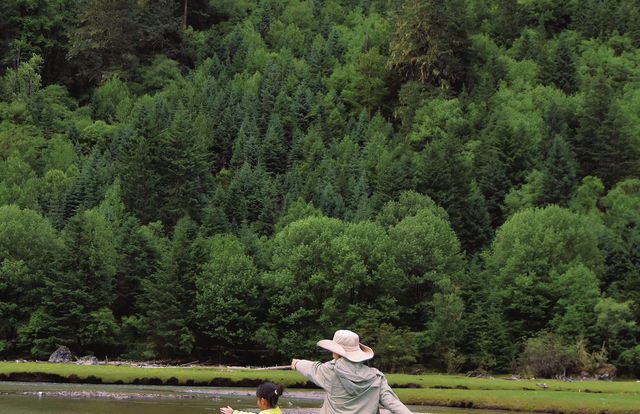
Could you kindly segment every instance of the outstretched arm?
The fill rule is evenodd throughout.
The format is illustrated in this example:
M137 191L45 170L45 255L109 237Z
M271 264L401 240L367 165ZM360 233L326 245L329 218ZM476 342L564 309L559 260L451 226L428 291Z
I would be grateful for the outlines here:
M254 414L256 413L247 412L236 410L235 410L229 406L225 407L221 407L219 411L223 414Z
M328 363L323 364L317 361L313 361L293 359L292 362L292 369L296 370L308 379L315 383L315 384L321 388L326 389L329 383L328 377L330 369L327 365Z
M394 414L410 414L412 413L400 400L388 384L386 378L383 378L382 380L380 396L380 402L384 407L388 409Z

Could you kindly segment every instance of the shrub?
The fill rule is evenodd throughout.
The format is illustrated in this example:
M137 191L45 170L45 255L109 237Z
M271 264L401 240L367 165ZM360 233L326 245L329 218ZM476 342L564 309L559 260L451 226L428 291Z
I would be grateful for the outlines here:
M518 365L520 373L525 376L529 376L547 378L552 378L558 376L566 376L567 370L576 365L577 357L575 350L564 344L561 338L557 335L542 330L537 336L529 338L524 345L524 349L518 360Z
M374 350L376 355L375 363L376 367L384 371L395 372L404 371L405 368L415 361L418 354L415 333L409 331L405 329L396 329L390 324L384 323L380 324L370 321L364 321L358 330L362 342L366 339Z

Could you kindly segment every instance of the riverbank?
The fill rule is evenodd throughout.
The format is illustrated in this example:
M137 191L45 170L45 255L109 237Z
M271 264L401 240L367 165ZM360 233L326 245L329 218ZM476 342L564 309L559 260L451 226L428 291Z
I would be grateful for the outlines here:
M471 378L459 375L428 374L424 375L388 374L387 379L404 403L414 405L427 405L556 413L598 414L602 413L621 414L640 413L640 381L587 381L523 380L497 377L493 378ZM265 380L281 383L290 391L299 388L315 387L295 371L250 369L231 367L195 366L191 367L159 366L144 367L116 363L97 365L58 364L42 362L0 362L0 381L28 381L99 384L119 384L254 387Z

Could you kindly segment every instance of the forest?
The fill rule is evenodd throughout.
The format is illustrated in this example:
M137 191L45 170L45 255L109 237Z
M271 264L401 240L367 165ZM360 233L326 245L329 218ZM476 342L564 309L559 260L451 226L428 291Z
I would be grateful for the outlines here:
M620 375L640 374L640 1L624 0L2 0L0 10L0 358L46 359L61 344L79 355L116 358L272 365L296 358L328 358L314 343L340 329L353 329L376 351L375 366L391 371L568 373L591 372L604 362L615 364ZM547 355L543 368L531 363Z

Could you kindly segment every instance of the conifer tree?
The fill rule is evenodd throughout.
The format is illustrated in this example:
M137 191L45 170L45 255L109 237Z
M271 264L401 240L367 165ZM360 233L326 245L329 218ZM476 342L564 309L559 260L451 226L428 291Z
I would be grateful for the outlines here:
M302 131L305 131L308 127L310 123L310 114L313 103L313 95L311 91L305 83L300 83L297 88L295 94L291 107L293 118L297 127Z
M579 172L580 176L595 175L602 179L605 186L610 187L620 178L625 175L628 167L629 156L633 157L635 153L634 149L616 127L616 108L613 102L614 92L608 81L602 73L593 80L586 93L584 107L584 112L580 119L580 124L576 135L574 147L579 164Z
M273 113L270 118L266 134L262 143L260 153L262 161L267 171L279 174L284 173L286 168L286 157L287 155L284 130L280 121L280 117L275 113Z
M310 66L310 89L314 92L322 91L323 87L322 79L329 75L331 61L326 54L326 41L322 36L318 34L314 38L309 51L305 59Z
M423 83L429 83L441 88L460 87L465 78L467 59L466 53L467 37L463 24L463 3L458 0L451 1L435 0L424 1L420 0L406 0L401 7L395 18L395 31L389 47L390 51L389 64L400 71L406 80L418 80Z
M559 135L555 135L552 140L545 159L544 164L542 185L538 202L542 205L552 203L564 206L566 206L577 186L574 156L567 142Z
M140 327L141 334L145 338L148 348L146 357L160 357L165 358L173 356L187 355L192 351L195 341L194 330L194 323L191 310L195 307L195 269L193 243L197 235L197 228L192 220L188 217L184 217L176 224L171 242L166 242L157 271L149 278L142 281L143 292L138 305L142 315Z
M332 26L329 32L326 43L326 55L335 58L338 63L344 64L344 58L345 48L341 41L339 32L336 27L337 26Z
M200 212L206 201L203 196L211 187L212 178L210 173L211 169L207 162L204 150L194 131L193 126L188 117L184 108L177 108L174 114L172 124L167 132L159 137L162 141L162 152L159 156L158 165L154 167L159 175L158 188L161 198L161 208L157 209L159 218L167 225L173 226L179 218L186 214L198 219Z
M103 216L94 209L80 213L70 219L62 234L64 245L57 274L45 280L47 288L43 295L41 312L34 314L26 333L34 345L34 350L37 355L52 351L60 344L66 344L75 352L89 352L104 353L114 342L117 326L110 309L114 296L114 277L116 269L116 255L113 234Z
M260 106L259 106L261 131L265 131L270 120L270 115L274 107L276 99L280 91L282 80L278 65L273 61L269 61L265 66L262 76L259 94Z
M578 77L574 55L566 36L561 35L551 57L551 63L548 75L552 83L562 90L568 95L574 94L578 89Z

